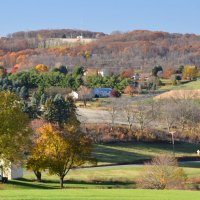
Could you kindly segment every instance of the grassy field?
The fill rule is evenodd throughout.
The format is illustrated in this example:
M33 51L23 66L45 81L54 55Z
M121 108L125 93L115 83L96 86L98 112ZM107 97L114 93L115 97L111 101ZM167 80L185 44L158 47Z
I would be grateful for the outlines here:
M118 143L99 145L95 145L94 152L94 154L97 159L99 163L98 162L99 165L106 164L127 163L131 163L136 162L139 160L152 158L154 156L162 154L172 154L172 144L168 143L146 143L126 142L118 142ZM175 145L175 152L177 157L186 156L196 156L196 153L197 149L200 149L200 144L178 143L176 144Z
M47 200L51 199L56 200L62 199L73 200L112 200L110 199L117 200L156 200L154 199L161 200L186 200L190 199L195 200L199 200L200 198L200 192L192 191L172 191L174 190L169 191L165 190L166 191L150 190L139 190L121 189L119 190L113 189L107 190L109 189L90 189L84 190L71 189L67 190L23 190L1 191L0 194L0 199L3 200L39 200L43 199Z
M136 188L136 181L138 177L139 177L143 170L143 165L130 165L128 166L119 166L105 167L101 167L82 169L71 170L65 178L65 182L64 187L69 189L73 188L92 189L97 189L120 188L132 188L130 189ZM18 180L13 180L8 182L8 184L0 184L0 190L28 189L59 189L59 178L56 176L50 176L46 173L42 172L42 178L43 182L35 182L35 175L31 172L25 172L24 179ZM189 179L196 177L200 177L200 163L192 162L187 162L180 165L184 170Z
M191 82L183 84L177 85L175 85L175 86L171 84L167 84L163 86L162 86L157 90L159 91L163 91L161 92L172 90L178 90L182 89L187 90L195 90L200 89L200 81L191 81Z
M190 82L186 84L181 85L178 87L176 88L180 89L195 90L200 89L200 81L194 81Z

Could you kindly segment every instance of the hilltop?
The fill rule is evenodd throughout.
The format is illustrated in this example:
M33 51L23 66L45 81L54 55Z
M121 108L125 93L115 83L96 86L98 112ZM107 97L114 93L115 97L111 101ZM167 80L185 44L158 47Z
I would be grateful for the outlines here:
M101 32L95 32L78 30L64 29L59 30L44 30L24 32L18 32L10 34L9 37L0 39L0 63L10 68L16 65L21 69L29 68L39 63L43 63L49 66L55 66L59 64L63 64L68 66L81 65L92 67L105 68L114 68L118 70L129 67L140 69L147 71L155 65L161 65L165 68L173 68L179 65L193 65L200 66L200 36L193 34L182 34L157 31L137 30L124 33L117 33L108 35ZM85 52L89 53L89 59L85 59Z

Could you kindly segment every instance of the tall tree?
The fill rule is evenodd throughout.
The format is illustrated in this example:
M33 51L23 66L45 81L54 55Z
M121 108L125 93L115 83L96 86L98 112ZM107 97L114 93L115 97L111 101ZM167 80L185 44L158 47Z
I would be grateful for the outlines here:
M8 92L0 92L0 100L1 98L0 105L0 158L9 161L14 162L18 162L22 161L24 157L24 153L26 152L29 147L30 141L30 137L32 133L30 128L29 127L29 119L27 115L22 111L21 107L20 100L15 94Z
M63 95L58 94L54 97L55 98L51 97L47 99L42 112L42 118L47 121L51 123L53 123L57 124L61 127L63 127L64 123L66 122L70 115L74 112L76 112L75 110L75 106L71 104L73 104L73 102L68 99L66 100L61 96ZM71 105L74 109L73 111L72 108L70 108ZM71 111L72 113L70 113Z
M78 98L82 101L83 101L85 107L86 107L87 101L91 100L93 96L93 94L92 89L88 88L85 86L81 86L78 91Z
M84 133L80 132L79 125L76 120L70 120L62 130L56 126L51 124L46 124L39 129L39 135L36 140L36 144L33 150L32 154L32 158L34 158L38 165L35 165L33 161L28 163L37 169L48 169L50 174L54 174L60 177L60 185L62 189L63 187L64 178L71 169L82 165L87 162L95 162L91 155L92 151L92 147L91 142Z

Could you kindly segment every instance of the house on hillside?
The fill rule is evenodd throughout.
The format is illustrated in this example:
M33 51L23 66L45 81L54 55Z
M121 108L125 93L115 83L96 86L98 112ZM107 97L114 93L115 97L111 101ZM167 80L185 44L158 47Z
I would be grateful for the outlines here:
M111 74L110 69L106 68L103 68L99 69L101 68L88 67L85 72L84 75L87 76L92 76L101 75L103 77L112 75Z
M98 75L98 69L96 68L88 67L84 73L84 76L94 76Z
M141 74L138 73L134 74L131 78L137 81L141 80L140 79L140 75Z
M103 77L112 75L111 74L110 69L106 68L101 68L103 69L98 70L98 74L102 76Z

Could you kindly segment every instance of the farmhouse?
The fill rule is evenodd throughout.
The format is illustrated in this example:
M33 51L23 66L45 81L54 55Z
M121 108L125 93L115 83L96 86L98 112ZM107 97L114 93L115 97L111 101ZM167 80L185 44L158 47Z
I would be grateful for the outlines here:
M17 166L12 163L7 163L9 164L5 166L5 164L3 160L0 160L0 174L1 178L3 177L7 177L8 179L9 180L21 178L23 177L23 170L21 166Z

